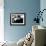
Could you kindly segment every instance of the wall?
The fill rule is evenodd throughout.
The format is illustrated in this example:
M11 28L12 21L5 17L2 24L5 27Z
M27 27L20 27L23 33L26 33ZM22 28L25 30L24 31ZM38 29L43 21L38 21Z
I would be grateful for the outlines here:
M46 17L46 10L43 12L42 18L43 16L43 23L41 20L40 25L41 25L46 27L46 19L45 21ZM40 3L40 7L41 11L44 9L46 9L46 4L46 0L41 0Z
M32 25L34 24L33 21L34 17L38 16L36 14L34 14L40 10L40 0L4 0L4 34L5 40L10 41L17 41L21 38L25 36L30 30L31 32ZM10 13L16 13L17 12L25 12L26 14L26 25L24 26L10 26Z

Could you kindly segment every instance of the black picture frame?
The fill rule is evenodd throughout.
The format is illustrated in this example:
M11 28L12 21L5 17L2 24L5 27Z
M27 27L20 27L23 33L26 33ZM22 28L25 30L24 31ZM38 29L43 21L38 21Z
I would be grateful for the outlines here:
M17 26L21 26L26 25L26 16L25 15L27 14L23 13L10 13L10 25Z

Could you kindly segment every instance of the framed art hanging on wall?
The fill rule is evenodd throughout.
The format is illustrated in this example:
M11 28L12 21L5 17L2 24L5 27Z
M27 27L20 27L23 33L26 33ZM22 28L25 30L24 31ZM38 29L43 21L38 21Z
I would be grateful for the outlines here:
M26 21L25 13L10 13L10 25L18 25L16 26L21 25L25 25Z

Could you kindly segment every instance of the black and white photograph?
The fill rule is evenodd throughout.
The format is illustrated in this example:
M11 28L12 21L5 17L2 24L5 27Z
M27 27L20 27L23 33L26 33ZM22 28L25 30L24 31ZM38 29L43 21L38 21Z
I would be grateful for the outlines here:
M25 21L26 17L25 19L25 13L11 13L10 16L10 24L13 25L25 25Z

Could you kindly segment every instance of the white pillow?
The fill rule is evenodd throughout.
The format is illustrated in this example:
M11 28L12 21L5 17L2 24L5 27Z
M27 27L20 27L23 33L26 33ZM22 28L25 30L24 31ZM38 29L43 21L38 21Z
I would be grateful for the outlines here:
M25 38L25 37L21 39L17 42L17 46L23 46L23 45Z

